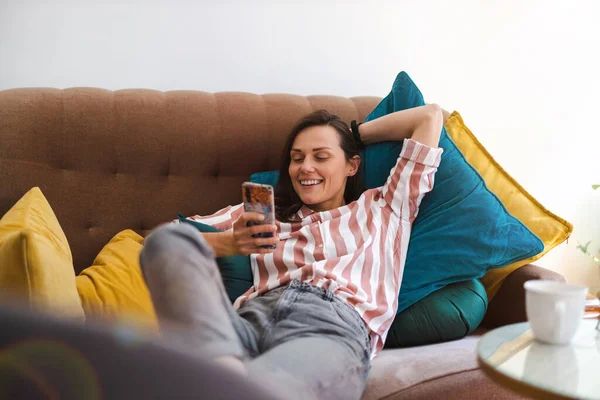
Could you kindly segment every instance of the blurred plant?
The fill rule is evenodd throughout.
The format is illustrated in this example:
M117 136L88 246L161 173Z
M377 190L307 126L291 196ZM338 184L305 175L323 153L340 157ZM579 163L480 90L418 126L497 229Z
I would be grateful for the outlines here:
M596 256L595 256L589 252L588 251L588 247L592 241L588 241L585 245L578 244L577 248L579 249L585 254L592 258L596 263L600 264L600 257ZM600 184L596 184L591 186L595 190L600 188ZM600 254L600 249L598 253Z

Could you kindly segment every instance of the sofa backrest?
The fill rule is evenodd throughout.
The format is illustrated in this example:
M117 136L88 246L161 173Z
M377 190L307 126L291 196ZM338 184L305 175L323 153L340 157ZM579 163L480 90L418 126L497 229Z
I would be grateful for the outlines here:
M299 96L286 94L212 93L197 91L159 91L135 89L112 91L94 88L73 88L62 90L46 88L21 88L0 91L0 215L4 214L21 196L34 186L39 186L51 205L68 239L77 272L89 266L102 247L119 231L129 228L143 235L159 224L173 220L178 214L209 214L227 205L241 202L241 184L254 172L278 169L284 138L298 119L314 110L327 109L348 122L353 119L363 120L381 99L376 97Z

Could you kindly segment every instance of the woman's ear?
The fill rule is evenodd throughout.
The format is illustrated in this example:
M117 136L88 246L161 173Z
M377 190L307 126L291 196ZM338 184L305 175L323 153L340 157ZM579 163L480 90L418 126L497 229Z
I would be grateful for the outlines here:
M354 155L349 161L349 163L348 176L354 176L358 171L360 165L361 159L359 155Z

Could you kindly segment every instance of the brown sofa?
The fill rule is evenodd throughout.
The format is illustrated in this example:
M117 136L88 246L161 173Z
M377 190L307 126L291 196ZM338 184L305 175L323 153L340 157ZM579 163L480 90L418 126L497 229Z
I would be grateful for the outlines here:
M315 109L326 109L346 120L363 120L379 101L378 97L299 96L286 94L210 93L195 91L163 92L139 89L112 91L93 88L74 88L63 90L44 88L25 88L0 91L0 215L4 214L24 193L34 186L40 187L54 210L71 246L76 273L90 265L98 252L117 232L129 227L144 235L158 224L172 220L178 214L208 214L225 205L240 203L240 185L253 172L277 169L285 136L297 119ZM513 272L505 281L496 297L491 302L482 326L476 333L460 340L434 345L402 349L386 349L375 359L364 399L432 398L461 399L487 397L513 398L518 396L494 384L477 367L475 349L478 335L487 328L525 320L523 282L529 279L564 279L560 275L529 264Z

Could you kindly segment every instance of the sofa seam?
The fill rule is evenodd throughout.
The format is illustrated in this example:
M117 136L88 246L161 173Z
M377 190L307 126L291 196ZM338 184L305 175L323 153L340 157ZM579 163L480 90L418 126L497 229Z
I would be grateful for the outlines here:
M61 128L62 132L61 139L61 145L62 143L59 162L59 167L63 173L67 169L68 165L65 160L66 158L68 144L67 144L65 124L65 119L66 119L65 115L66 113L64 95L65 91L64 88L61 92L61 105L62 109L61 118Z
M212 96L215 102L215 111L217 116L218 126L217 132L217 137L223 137L223 125L221 111L219 107L219 98L216 93L212 93ZM221 154L222 148L222 144L220 140L217 140L216 158L215 163L216 167L213 171L215 181L219 180L220 173L222 168L220 164L222 159Z
M265 147L267 156L265 160L267 161L267 167L263 170L269 170L268 166L269 158L269 152L271 151L272 143L272 127L270 115L267 110L267 106L266 101L264 95L260 95L260 102L262 107L262 111L266 125L267 139Z

